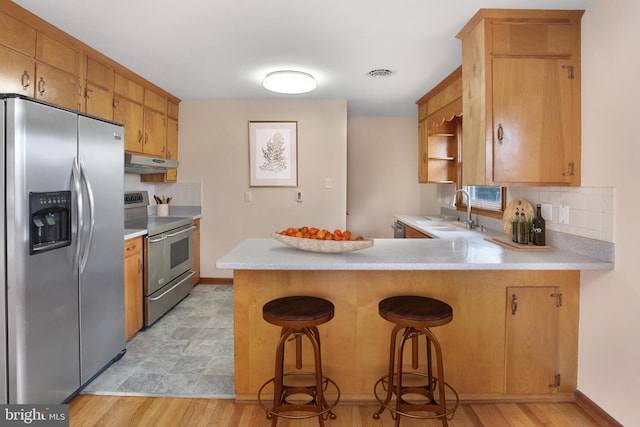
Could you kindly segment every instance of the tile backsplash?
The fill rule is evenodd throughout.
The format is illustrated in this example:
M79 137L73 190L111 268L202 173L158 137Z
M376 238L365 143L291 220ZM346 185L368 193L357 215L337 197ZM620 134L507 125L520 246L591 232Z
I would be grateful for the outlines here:
M545 217L547 229L563 233L609 242L614 242L615 222L615 187L512 187L507 189L507 204L512 200L520 198L527 200L535 207L537 203L547 203L552 205L552 214L550 218ZM438 196L441 206L446 207L453 191L453 185L442 185L438 192ZM568 224L560 224L559 219L559 205L565 205L569 207L569 219ZM485 216L478 218L479 224L485 224L491 228L495 223Z
M125 191L131 191L144 190L148 191L151 201L153 195L172 197L172 204L178 206L202 206L202 183L186 183L182 182L172 183L150 183L140 182L140 176L133 174L125 174L124 179L124 187Z
M534 207L538 203L547 203L552 205L552 218L545 218L547 229L609 242L614 242L615 189L610 187L531 187L529 188L507 188L507 201L519 198L527 199ZM559 205L569 206L569 220L567 224L560 224L559 219Z

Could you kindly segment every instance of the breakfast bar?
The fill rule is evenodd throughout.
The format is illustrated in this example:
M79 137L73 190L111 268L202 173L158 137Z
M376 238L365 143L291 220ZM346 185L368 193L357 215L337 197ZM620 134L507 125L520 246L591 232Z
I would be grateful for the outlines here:
M445 301L453 307L453 321L434 330L446 356L443 363L447 381L456 389L463 400L572 400L577 382L578 328L580 281L580 270L605 270L613 268L613 263L554 248L548 251L525 252L513 251L486 241L482 232L461 232L442 239L375 239L373 246L359 251L340 253L320 253L297 250L270 238L249 238L218 260L217 267L234 270L235 393L237 401L256 401L259 388L273 375L275 346L280 330L262 319L262 305L275 298L296 295L324 297L335 305L335 318L321 329L323 369L341 388L341 401L374 402L373 388L376 380L387 372L389 338L393 325L380 317L377 304L384 298L404 294L425 296Z

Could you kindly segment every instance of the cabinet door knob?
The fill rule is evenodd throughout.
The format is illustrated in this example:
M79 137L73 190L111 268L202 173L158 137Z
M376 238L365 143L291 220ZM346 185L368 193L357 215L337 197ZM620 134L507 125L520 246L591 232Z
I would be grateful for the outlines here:
M497 138L500 144L502 144L504 136L504 132L502 124L500 124L498 125L497 134Z

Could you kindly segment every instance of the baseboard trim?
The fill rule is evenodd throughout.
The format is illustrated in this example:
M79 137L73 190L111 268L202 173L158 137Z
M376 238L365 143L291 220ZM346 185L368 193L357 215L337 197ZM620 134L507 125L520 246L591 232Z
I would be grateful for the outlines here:
M623 427L623 425L617 421L585 395L577 389L575 395L575 401L578 406L593 418L603 427Z
M199 282L197 283L199 284L203 284L210 285L208 284L221 285L233 285L233 278L209 278L201 277Z

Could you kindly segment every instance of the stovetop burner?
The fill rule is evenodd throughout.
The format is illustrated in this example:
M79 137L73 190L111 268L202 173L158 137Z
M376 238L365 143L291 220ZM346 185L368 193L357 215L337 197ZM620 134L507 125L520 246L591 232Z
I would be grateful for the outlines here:
M124 226L125 229L147 229L149 235L155 235L188 225L192 224L192 219L187 217L175 217L169 216L165 217L155 216L149 216L148 213L149 200L147 191L124 192L124 205L125 209L124 216L125 221Z

